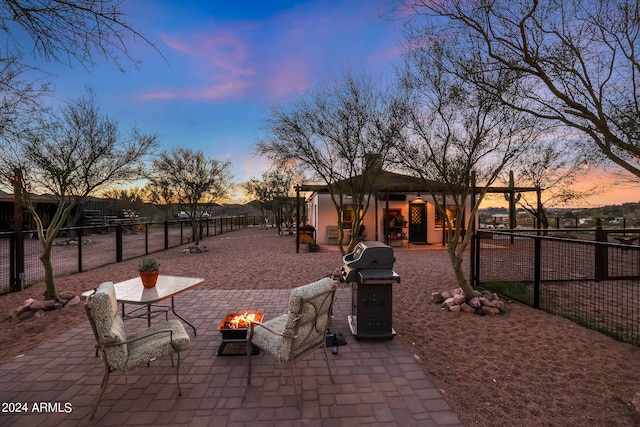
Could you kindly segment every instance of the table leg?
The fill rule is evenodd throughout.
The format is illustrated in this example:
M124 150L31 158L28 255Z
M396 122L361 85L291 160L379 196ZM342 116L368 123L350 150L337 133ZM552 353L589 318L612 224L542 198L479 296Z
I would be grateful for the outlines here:
M172 297L171 300L171 309L174 315L176 316L184 322L188 324L193 330L194 332L194 336L197 336L197 332L195 326L193 325L183 317L177 313L176 314L174 303L174 297Z

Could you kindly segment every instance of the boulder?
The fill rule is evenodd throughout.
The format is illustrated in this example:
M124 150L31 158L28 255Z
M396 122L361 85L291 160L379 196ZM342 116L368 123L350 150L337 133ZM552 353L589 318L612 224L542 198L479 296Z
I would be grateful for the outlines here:
M484 306L483 305L482 311L486 312L484 313L490 315L495 315L500 313L500 310L494 307Z
M466 303L466 299L464 295L462 294L455 294L453 297L453 301L455 305L460 305L464 303Z
M475 311L475 309L468 304L466 303L462 303L464 304L460 305L461 310L468 313L474 313Z
M431 294L431 301L436 304L439 303L443 302L444 299L441 293L439 292L434 292L432 293Z
M468 301L468 305L474 309L482 308L481 307L482 305L478 297L474 297Z
M28 310L23 312L18 316L18 320L22 321L25 320L32 318L34 316L36 312L32 310Z
M56 305L56 301L54 300L36 300L30 305L30 309L35 311L40 310L48 310L53 309Z
M61 300L69 300L73 298L74 296L74 294L72 292L68 291L63 291L59 293L58 294L58 298Z
M69 300L65 306L66 307L68 307L76 305L81 303L80 297L79 296L75 296Z

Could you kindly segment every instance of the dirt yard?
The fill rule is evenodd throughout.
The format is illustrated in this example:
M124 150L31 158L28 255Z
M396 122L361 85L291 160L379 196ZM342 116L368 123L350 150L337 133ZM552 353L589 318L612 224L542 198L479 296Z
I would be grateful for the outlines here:
M630 402L640 390L640 348L619 342L566 320L516 303L507 302L507 314L492 316L449 312L430 302L430 293L456 287L445 250L439 247L395 248L396 263L394 269L401 277L401 283L393 287L393 320L398 339L403 343L467 426L511 425L532 426L640 426L640 419ZM204 289L286 289L298 286L340 267L343 261L335 248L322 247L322 252L296 254L292 237L276 237L273 230L246 229L207 239L208 253L184 254L181 247L155 254L165 272L206 277ZM28 298L41 298L44 284L38 284L22 292L0 296L1 321L0 336L0 363L4 363L36 347L47 339L87 320L81 304L48 313L43 317L17 322L10 317L11 310ZM120 281L136 275L136 259L57 279L57 289L81 293L107 280Z

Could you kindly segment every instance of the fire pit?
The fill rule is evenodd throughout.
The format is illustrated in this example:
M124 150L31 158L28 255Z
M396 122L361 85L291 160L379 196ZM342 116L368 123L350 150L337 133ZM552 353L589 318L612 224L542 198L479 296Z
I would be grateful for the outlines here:
M227 314L217 328L222 333L222 341L217 353L218 356L231 355L246 355L246 344L248 331L251 322L261 322L265 314L248 311L243 313ZM252 355L259 354L260 348L252 345ZM230 345L232 350L225 352L225 348Z

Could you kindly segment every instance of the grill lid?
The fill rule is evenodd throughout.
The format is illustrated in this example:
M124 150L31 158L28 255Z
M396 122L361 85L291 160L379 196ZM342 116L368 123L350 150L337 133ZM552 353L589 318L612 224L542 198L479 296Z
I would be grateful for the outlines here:
M357 244L353 252L346 254L343 258L344 266L353 269L360 269L392 270L395 259L393 253L393 249L389 246L377 241L364 241Z

